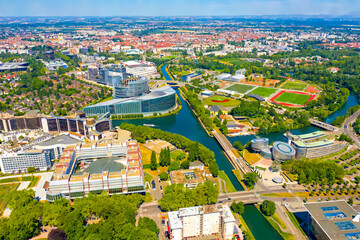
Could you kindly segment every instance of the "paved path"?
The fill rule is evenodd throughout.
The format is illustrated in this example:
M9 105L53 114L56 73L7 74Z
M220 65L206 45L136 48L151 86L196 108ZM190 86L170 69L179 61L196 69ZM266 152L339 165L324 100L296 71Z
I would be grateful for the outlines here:
M286 211L283 206L282 207L279 203L275 203L276 205L276 212L281 220L284 222L287 227L287 229L283 229L284 232L287 232L293 234L296 240L302 240L302 239L306 240L307 238L303 235L301 231L294 226L287 214Z
M25 182L21 182L17 190L19 191L25 189L27 189L28 185L29 185L30 181L23 181Z

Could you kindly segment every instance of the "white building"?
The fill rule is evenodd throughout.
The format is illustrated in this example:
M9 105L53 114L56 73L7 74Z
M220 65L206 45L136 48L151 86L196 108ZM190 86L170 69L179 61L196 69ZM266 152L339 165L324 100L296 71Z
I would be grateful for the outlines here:
M195 237L199 237L209 235L221 234L224 239L232 239L234 232L234 227L235 219L232 214L229 207L226 205L209 205L205 206L193 207L187 208L183 208L178 211L168 212L171 239L176 240L181 240L186 238Z
M18 171L26 172L28 167L34 167L41 170L46 170L52 166L51 155L50 151L44 150L29 150L25 152L11 153L2 154L0 157L0 165L2 173L10 173Z

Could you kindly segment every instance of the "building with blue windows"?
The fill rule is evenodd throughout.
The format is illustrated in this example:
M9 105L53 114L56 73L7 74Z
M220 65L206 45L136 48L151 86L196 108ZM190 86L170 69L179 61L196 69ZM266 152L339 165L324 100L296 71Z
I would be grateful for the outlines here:
M137 79L128 79L120 81L113 85L113 99L105 102L98 103L94 105L83 108L83 110L87 116L99 116L109 112L112 115L141 114L150 115L154 113L167 112L176 108L177 104L175 90L168 86L163 87L151 90L149 88L148 77L140 77Z

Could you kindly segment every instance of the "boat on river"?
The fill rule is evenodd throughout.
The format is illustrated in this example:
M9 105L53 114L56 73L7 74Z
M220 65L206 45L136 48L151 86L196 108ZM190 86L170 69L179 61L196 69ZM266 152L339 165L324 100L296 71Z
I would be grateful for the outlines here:
M143 126L154 127L156 126L153 124L143 124Z

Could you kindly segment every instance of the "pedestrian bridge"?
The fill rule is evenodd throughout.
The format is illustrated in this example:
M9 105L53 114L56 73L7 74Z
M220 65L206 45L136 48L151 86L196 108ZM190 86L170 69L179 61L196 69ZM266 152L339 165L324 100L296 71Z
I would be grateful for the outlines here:
M313 119L310 118L309 120L311 125L313 125L317 127L323 128L323 129L335 132L341 132L341 129L337 127L330 124L325 123L321 121Z

